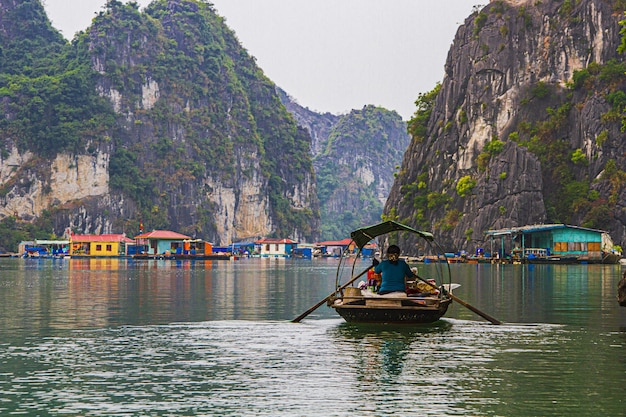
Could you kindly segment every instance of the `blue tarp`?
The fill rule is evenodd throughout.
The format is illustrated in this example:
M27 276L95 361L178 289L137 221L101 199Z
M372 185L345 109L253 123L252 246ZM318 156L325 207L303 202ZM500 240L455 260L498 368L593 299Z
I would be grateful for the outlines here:
M293 252L293 256L297 258L313 259L312 258L312 248L294 248Z
M229 253L232 251L232 247L230 246L226 247L212 247L213 253Z

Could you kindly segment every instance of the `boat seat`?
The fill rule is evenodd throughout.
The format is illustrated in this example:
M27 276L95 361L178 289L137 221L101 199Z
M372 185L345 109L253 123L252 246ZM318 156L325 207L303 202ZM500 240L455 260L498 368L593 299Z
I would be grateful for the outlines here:
M362 297L363 296L369 298L378 298L391 299L406 298L408 297L406 293L404 292L394 292L381 295L373 292L369 290L365 289L366 290L361 290Z

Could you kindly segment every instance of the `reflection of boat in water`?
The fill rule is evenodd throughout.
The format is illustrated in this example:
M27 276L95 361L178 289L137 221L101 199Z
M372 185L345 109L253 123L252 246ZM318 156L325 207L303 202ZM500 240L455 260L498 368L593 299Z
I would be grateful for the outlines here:
M407 293L395 293L380 295L368 290L339 284L341 271L346 267L340 262L337 273L336 294L328 300L329 306L348 322L355 323L398 323L402 324L431 323L440 319L446 312L452 301L451 292L454 288L451 283L450 269L448 263L437 263L435 270L438 276L438 280L428 282L422 278L410 285L425 287L430 291L418 292L409 287ZM406 232L418 234L432 250L435 245L433 235L427 232L419 231L393 221L388 221L354 231L350 235L360 251L368 243L379 236L394 232ZM367 272L367 270L353 277L347 283L352 283ZM445 276L447 284L443 286Z
M420 373L420 367L413 368L424 359L414 350L415 345L423 346L423 341L444 338L454 325L446 320L439 320L432 323L411 326L401 325L357 323L341 323L328 329L329 338L336 342L334 347L338 354L350 358L349 364L353 364L352 371L359 381L370 381L375 383L366 385L373 389L372 395L381 395L375 391L381 379L393 375L398 376L404 373L406 365ZM368 395L367 388L365 388L364 397ZM355 345L359 348L354 349Z
M445 320L438 320L438 321L418 326L393 325L376 323L354 323L344 322L329 329L329 332L335 337L352 341L356 340L358 341L373 337L383 337L388 339L390 335L392 339L406 340L410 343L414 338L425 334L429 335L448 332L453 326L452 322Z

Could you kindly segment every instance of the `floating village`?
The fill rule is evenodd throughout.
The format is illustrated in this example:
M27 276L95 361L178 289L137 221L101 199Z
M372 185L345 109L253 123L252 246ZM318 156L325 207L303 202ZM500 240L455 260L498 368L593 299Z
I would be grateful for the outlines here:
M21 242L17 253L4 255L16 257L65 257L78 258L111 257L145 259L161 259L234 260L251 257L272 258L303 258L356 256L357 248L351 237L336 241L326 241L314 243L299 243L287 238L262 238L257 240L232 243L226 246L215 246L209 242L167 230L156 230L140 234L131 238L123 234L74 234L68 229L61 240L37 240ZM486 231L488 247L478 247L472 254L465 251L451 252L435 256L410 256L406 259L411 262L486 263L554 263L579 264L616 264L622 260L621 248L615 247L609 234L605 231L562 224L541 224ZM360 257L378 257L379 249L373 241L358 252Z

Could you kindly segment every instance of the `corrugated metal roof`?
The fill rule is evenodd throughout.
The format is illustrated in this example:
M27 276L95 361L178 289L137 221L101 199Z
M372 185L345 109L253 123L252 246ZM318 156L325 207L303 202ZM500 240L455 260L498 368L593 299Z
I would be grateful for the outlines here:
M567 228L583 230L596 232L601 233L606 233L605 231L569 225L561 224L539 224L535 225L531 225L509 228L499 229L493 230L489 230L485 232L486 235L497 236L501 235L525 233L533 233L553 230L558 229Z
M32 243L36 244L47 245L55 245L53 244L60 245L64 245L69 244L69 240L49 240L37 239Z

